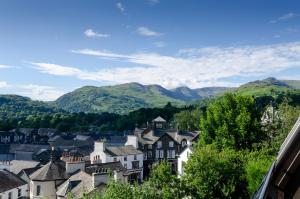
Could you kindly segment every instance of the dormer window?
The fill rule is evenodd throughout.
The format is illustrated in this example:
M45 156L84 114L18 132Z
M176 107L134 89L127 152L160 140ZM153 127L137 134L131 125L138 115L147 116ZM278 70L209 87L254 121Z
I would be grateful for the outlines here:
M174 147L174 142L173 141L169 141L169 147Z

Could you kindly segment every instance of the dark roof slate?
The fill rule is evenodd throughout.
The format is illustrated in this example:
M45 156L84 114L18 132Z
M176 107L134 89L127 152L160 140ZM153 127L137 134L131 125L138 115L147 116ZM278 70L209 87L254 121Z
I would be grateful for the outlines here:
M51 161L30 175L30 179L36 181L51 181L60 180L64 180L68 178L68 176L66 173L65 166L64 162L60 161Z
M0 193L4 192L11 189L19 187L23 185L28 184L26 182L16 175L6 170L1 170L0 173Z

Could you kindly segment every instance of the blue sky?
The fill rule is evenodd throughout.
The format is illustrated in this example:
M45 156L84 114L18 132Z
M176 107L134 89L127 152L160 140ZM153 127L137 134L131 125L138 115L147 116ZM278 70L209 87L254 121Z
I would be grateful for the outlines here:
M278 1L274 0L253 0L249 1L237 0L218 1L214 0L106 0L99 1L93 0L86 1L60 0L43 1L35 0L20 1L16 0L1 0L0 5L0 93L25 95L38 100L53 100L65 93L86 85L102 86L130 82L139 82L143 84L159 84L167 88L186 86L193 88L209 86L236 86L249 81L273 76L282 79L300 79L300 2L287 0Z

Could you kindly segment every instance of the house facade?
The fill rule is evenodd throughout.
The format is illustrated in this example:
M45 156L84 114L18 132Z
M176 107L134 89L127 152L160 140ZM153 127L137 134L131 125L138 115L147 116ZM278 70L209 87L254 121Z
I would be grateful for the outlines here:
M136 128L133 133L138 139L138 149L142 151L144 156L144 175L148 176L150 170L154 164L160 161L165 160L169 162L172 166L172 170L175 174L177 171L177 160L178 156L187 146L188 142L191 142L198 134L198 132L184 132L169 128L169 126L166 121L162 117L158 117L153 120L151 124L146 128L140 129L142 128Z
M95 142L94 147L94 151L90 155L90 160L92 164L116 162L120 162L126 170L125 174L127 177L128 182L141 181L143 180L143 152L137 149L138 145L138 141L136 136L128 136L128 140L124 146L106 146L106 142L103 140Z
M19 177L11 172L7 170L1 170L0 173L0 198L3 199L10 199L23 198L28 197L28 184L23 180Z

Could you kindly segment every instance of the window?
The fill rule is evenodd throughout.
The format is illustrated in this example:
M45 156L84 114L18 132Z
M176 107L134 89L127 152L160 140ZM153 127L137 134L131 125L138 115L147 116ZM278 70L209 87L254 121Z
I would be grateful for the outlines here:
M18 197L22 196L21 195L21 191L23 190L19 189L18 190Z
M144 152L144 160L147 160L147 152Z
M124 167L126 170L127 168L127 164L125 162Z
M124 161L127 161L127 156L124 156Z
M160 158L164 158L164 155L163 150L160 150Z
M168 150L167 158L168 157L169 158L173 158L174 160L175 156L175 150Z
M114 157L114 162L117 162L117 157Z
M139 161L133 161L132 164L132 169L138 169L139 167Z
M182 140L181 144L183 148L184 147L187 145L187 141L186 140Z
M174 142L173 141L169 141L169 147L174 147Z
M150 160L152 157L152 151L148 151L148 154L147 156Z
M152 144L148 145L148 149L152 149L152 145L150 145Z
M162 143L163 142L159 141L157 143L157 148L162 148Z
M8 199L12 199L12 192L9 192L8 195Z
M160 158L159 157L159 150L156 150L156 159Z
M134 160L137 160L137 155L134 155Z
M41 192L41 186L39 185L37 185L37 191L36 195L39 196L40 196Z
M162 123L156 123L156 128L162 128L163 127Z

